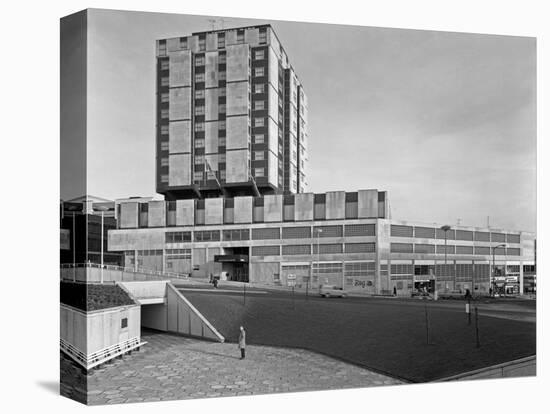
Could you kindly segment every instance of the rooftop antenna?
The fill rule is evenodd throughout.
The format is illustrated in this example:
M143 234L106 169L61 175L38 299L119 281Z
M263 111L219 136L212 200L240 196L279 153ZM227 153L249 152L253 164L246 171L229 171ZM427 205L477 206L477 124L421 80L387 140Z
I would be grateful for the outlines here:
M487 228L490 228L490 216L487 216Z
M457 221L457 226L460 226L461 222L461 218L458 218Z

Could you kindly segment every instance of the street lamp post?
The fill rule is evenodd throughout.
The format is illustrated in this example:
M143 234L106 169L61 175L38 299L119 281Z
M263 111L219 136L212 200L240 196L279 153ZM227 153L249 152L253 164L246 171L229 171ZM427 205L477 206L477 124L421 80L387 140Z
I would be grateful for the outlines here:
M452 228L448 225L445 225L440 228L444 231L445 248L444 249L444 264L445 274L447 271L447 232ZM455 282L453 279L453 290L455 290Z
M500 244L498 245L497 245L492 248L493 264L491 285L493 290L492 291L493 296L494 296L495 290L495 276L496 271L495 260L495 250L500 247L506 247L506 244Z

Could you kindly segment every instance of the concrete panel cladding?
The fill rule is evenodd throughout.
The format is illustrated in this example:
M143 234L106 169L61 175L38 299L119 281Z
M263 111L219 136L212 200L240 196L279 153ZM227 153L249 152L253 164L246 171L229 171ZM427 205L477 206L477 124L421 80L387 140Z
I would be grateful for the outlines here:
M226 112L227 116L240 115L248 115L249 101L248 82L235 82L233 83L228 83L226 89L227 87L226 96Z
M300 193L295 195L295 221L308 221L313 220L314 193Z
M176 120L187 120L191 119L191 87L183 87L181 88L171 88L169 92L170 105L169 106L169 118L171 121Z
M275 186L278 186L278 158L275 154L270 151L269 153L268 151L268 181Z
M274 91L278 91L279 79L279 60L276 54L272 48L268 48L268 80L269 84Z
M171 154L169 157L169 186L182 186L191 184L191 154Z
M191 121L179 121L177 122L170 122L169 127L169 153L191 153Z
M127 203L120 203L120 228L138 228L138 202L129 202Z
M166 224L166 210L165 203L162 199L157 201L150 201L148 204L148 227L164 227Z
M218 87L218 51L214 52L207 52L205 55L206 64L205 67L205 76L206 88Z
M206 122L205 133L205 150L206 154L218 153L218 121ZM212 169L214 167L211 165Z
M358 190L358 218L378 218L378 190L373 189L371 190Z
M254 28L247 28L245 31L245 42L251 45L258 45L259 43L259 30L260 29L252 27Z
M234 223L252 223L252 202L253 198L250 196L246 196L242 197L234 197Z
M235 30L230 30L225 33L225 41L226 45L235 45L237 42L237 31Z
M238 117L233 117L227 118L226 123L226 148L228 151L234 149L248 149L248 116L240 116Z
M277 222L282 221L283 197L282 195L265 195L264 198L264 222Z
M226 156L226 182L231 183L248 182L248 149L244 149L240 150L227 151Z
M278 106L279 98L278 91L270 86L267 91L268 95L268 114L270 118L270 120L277 120L278 118L278 112L279 104Z
M278 154L278 126L276 122L272 119L268 117L268 150L272 152L273 152L274 155ZM275 108L278 108L278 104L276 104ZM278 118L273 118L276 119Z
M206 50L212 51L213 50L217 49L217 34L215 33L207 33L206 38ZM216 53L218 52L214 52L212 53Z
M205 120L208 121L217 120L218 118L219 106L218 102L219 90L216 88L212 88L210 89L206 89L205 94Z
M181 51L170 53L169 58L169 83L170 87L178 87L191 86L191 76L192 72L191 61L191 51L187 50L188 51Z
M183 200L176 200L176 226L185 226L194 225L194 208L195 204L193 199L187 199Z
M228 45L226 48L226 78L227 82L240 81L247 81L249 77L249 45L245 44L238 44L234 45Z
M335 192L326 192L326 219L341 219L345 218L345 191L339 191Z
M214 224L223 224L223 204L224 198L207 198L203 201L205 201L205 225Z
M179 37L175 37L177 38L172 38L166 39L166 48L169 53L180 52L182 48L181 47L181 42Z

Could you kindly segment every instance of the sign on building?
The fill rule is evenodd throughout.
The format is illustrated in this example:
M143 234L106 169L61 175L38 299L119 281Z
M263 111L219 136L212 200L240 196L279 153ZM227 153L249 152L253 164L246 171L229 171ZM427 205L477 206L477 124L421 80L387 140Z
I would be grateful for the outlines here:
M294 287L296 284L296 275L294 274L288 274L287 277L287 285L290 287Z

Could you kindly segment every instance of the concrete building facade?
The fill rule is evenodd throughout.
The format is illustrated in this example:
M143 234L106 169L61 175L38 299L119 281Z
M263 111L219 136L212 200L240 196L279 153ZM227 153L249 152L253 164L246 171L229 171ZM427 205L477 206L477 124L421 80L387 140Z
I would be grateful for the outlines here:
M388 193L373 189L354 192L337 191L321 194L269 195L262 197L237 197L230 199L180 200L174 202L156 201L154 207L150 203L122 203L119 214L119 228L109 232L109 250L124 253L126 266L189 274L193 277L219 276L224 273L232 280L271 285L287 285L289 274L296 276L297 286L315 289L322 284L332 284L352 291L373 294L395 293L406 296L421 288L442 292L470 290L480 294L488 294L490 288L516 293L523 293L524 272L529 273L534 265L534 237L532 233L460 226L443 231L440 225L405 222L389 219Z
M196 33L187 36L158 40L156 45L157 73L157 145L156 182L157 192L165 195L167 200L221 196L300 193L306 191L307 145L307 97L271 25L256 26Z

